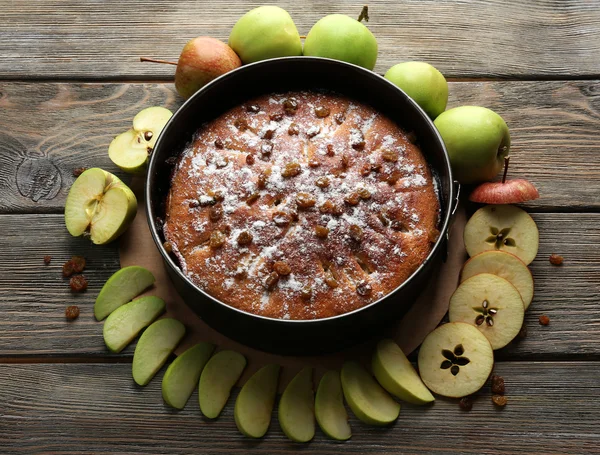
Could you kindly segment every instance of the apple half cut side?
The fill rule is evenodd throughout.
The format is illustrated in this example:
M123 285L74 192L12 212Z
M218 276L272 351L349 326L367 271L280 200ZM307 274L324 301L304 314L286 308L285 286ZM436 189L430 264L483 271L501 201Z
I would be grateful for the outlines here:
M204 416L212 419L217 418L225 406L230 395L232 387L236 384L246 366L247 361L243 355L234 351L228 350L224 350L216 353L207 363L201 373L199 384L199 403L200 409Z
M70 234L75 237L89 234L91 241L95 244L107 244L119 237L129 226L135 217L137 210L137 200L133 192L116 176L99 168L91 168L82 173L71 186L66 200L65 211L65 224Z
M279 403L278 414L279 423L285 435L291 440L295 442L307 442L313 439L315 432L315 424L314 397L312 373L312 368L303 368L292 380L288 385L282 395Z
M322 377L317 390L315 402L315 416L321 430L329 437L336 440L348 440L351 436L351 429L348 423L348 416L344 406L341 382L339 372L332 370L328 370Z

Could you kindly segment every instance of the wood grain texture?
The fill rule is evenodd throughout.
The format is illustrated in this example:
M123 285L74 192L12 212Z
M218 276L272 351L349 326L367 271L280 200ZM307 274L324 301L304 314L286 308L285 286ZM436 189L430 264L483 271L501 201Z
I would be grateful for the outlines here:
M102 323L97 323L93 317L93 303L101 287L111 274L118 269L118 255L115 245L93 246L86 239L69 237L61 215L0 215L0 251L5 252L0 267L0 357L15 359L25 356L39 356L43 355L80 357L85 356L103 357L109 355L102 340ZM533 214L540 231L540 248L538 256L532 265L536 295L526 317L528 338L498 352L499 358L514 359L600 358L600 307L597 303L600 299L600 214L541 214ZM74 254L79 254L87 257L88 265L84 273L90 282L87 292L77 295L71 294L67 281L61 277L61 264ZM81 307L81 316L75 322L67 322L64 317L64 308L72 303ZM547 259L552 252L565 256L565 264L560 267L552 266ZM539 326L538 319L541 314L549 315L551 322L547 327ZM54 256L51 265L45 267L42 257L47 254ZM133 351L131 346L120 355L129 357Z
M453 77L597 77L600 72L600 4L587 0L537 0L533 1L461 0L443 1L431 0L369 1L371 19L368 25L379 41L378 72L383 72L396 63L408 60L424 60L436 65L445 75ZM153 78L171 78L174 67L139 63L140 55L177 60L184 43L197 36L208 35L227 41L232 26L247 10L263 4L254 0L157 1L139 0L125 2L117 0L99 1L29 0L25 9L19 2L5 2L0 11L0 56L0 78L90 78L94 79ZM317 20L329 13L342 13L357 18L362 3L348 0L298 2L282 0L276 3L290 12L301 34L306 34Z
M158 104L175 110L182 101L175 93L172 84L112 84L24 83L0 82L0 209L0 213L31 212L62 212L67 192L74 179L73 168L98 166L124 177L108 159L107 148L114 136L130 127L133 116L144 107ZM513 144L510 177L526 177L539 187L542 198L527 205L531 210L556 211L600 210L600 81L574 81L570 82L475 82L451 84L449 108L464 104L484 105L499 112L510 125Z
M290 443L282 433L274 413L270 429L263 440L249 440L237 431L233 417L234 392L220 418L214 421L205 420L200 413L195 392L183 411L177 412L163 404L160 389L161 371L146 388L134 386L129 365L83 365L67 364L39 365L4 365L0 367L0 401L2 405L0 424L0 447L5 455L77 454L82 453L138 454L272 454L303 450L315 454L351 453L356 454L477 454L481 455L520 454L599 454L600 450L597 422L599 417L600 395L597 378L600 366L597 362L506 362L497 364L495 369L506 381L508 404L504 409L494 408L487 385L479 392L471 412L460 411L457 401L440 398L431 406L419 407L403 404L399 420L388 428L367 427L351 415L352 439L342 444L329 440L319 430L310 444Z

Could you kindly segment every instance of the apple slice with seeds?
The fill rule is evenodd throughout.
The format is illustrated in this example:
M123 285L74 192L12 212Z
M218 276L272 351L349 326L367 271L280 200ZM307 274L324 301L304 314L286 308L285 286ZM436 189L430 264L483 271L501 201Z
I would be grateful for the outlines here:
M164 312L166 306L164 301L161 298L153 296L145 296L130 302L118 308L109 315L106 320L103 327L103 335L105 343L109 350L114 353L119 353L135 338L142 329L152 323L158 316Z
M315 413L316 419L322 431L328 436L336 440L348 440L351 436L351 429L348 423L348 416L344 406L341 382L339 372L332 370L328 370L322 377L317 390L315 402Z
M143 333L138 342L135 349L132 365L132 375L134 380L138 385L143 386L147 385L154 376L160 369L175 349L185 334L185 326L180 322L171 318L164 318L155 322Z
M195 345L184 352L175 359L168 368L163 377L162 384L162 395L164 400L168 405L177 409L183 409L198 384L201 373L215 348L213 344L203 342Z
M533 219L524 211L518 207L507 205L488 205L477 210L467 223L464 230L464 241L467 252L471 257L484 251L495 250L505 251L517 256L527 265L531 263L537 254L539 243L539 232Z
M464 322L475 326L490 342L494 350L504 347L517 336L523 324L524 316L524 305L518 290L508 281L503 278L487 273L482 273L469 278L461 283L450 299L449 312L449 321L454 322Z
M314 438L315 430L315 420L313 383L312 374L312 368L303 368L292 380L288 385L282 395L279 403L278 414L279 423L285 435L291 440L297 442L307 442Z
M503 278L507 280L517 288L523 300L525 311L529 306L534 296L534 281L531 273L525 264L515 255L502 251L485 251L474 256L465 263L461 272L461 282L475 275L482 273L490 273Z
M458 398L470 395L478 391L485 383L492 371L494 360L493 350L487 338L473 326L462 322L451 322L440 326L427 336L420 347L418 358L418 365L421 378L427 387L435 393L449 397Z
M247 363L243 355L231 350L225 350L217 353L209 360L202 372L199 383L199 403L201 411L204 416L212 419L217 418L226 404L231 392L232 387L237 383Z

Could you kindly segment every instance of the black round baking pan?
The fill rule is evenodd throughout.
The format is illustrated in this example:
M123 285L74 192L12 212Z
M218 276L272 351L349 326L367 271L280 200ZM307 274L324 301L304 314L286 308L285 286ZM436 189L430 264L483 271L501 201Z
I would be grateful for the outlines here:
M436 265L445 253L449 225L456 200L457 189L453 183L449 159L442 140L433 123L419 106L399 88L375 73L354 65L334 60L308 57L287 57L263 61L243 66L216 79L194 94L173 116L163 130L150 159L145 190L148 221L153 238L164 259L169 274L177 290L188 305L211 326L225 335L242 343L266 351L296 355L329 352L357 343L383 331L409 308L425 285ZM421 149L437 178L441 207L439 230L441 234L428 257L412 276L387 296L355 311L333 317L313 320L282 320L259 316L236 309L214 298L195 285L181 270L176 259L164 250L160 221L163 217L174 163L202 123L210 120L251 98L265 93L282 92L299 89L321 89L333 91L369 105L386 115L407 131L414 131Z

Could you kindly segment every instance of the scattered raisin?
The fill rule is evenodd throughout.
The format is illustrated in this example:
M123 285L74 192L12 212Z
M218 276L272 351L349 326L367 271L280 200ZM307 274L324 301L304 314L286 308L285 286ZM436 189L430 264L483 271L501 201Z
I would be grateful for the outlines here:
M279 276L277 272L273 271L275 272L270 273L266 280L265 281L265 287L270 291L274 289L277 284L279 280Z
M316 225L315 228L315 233L318 238L325 238L327 237L329 233L329 229L326 227L318 225Z
M276 225L282 227L288 226L291 223L292 219L291 215L286 212L280 211L278 211L273 214L273 220Z
M325 118L330 115L330 109L326 107L322 106L320 106L315 109L315 115L319 118Z
M348 154L344 153L341 158L341 164L342 168L346 169L347 168L350 166L350 158Z
M69 284L72 292L83 292L87 289L88 285L88 282L86 278L82 275L75 275L70 278Z
M357 205L360 201L360 197L358 193L359 192L352 192L344 197L344 201L348 204L353 206Z
M84 257L80 256L73 256L70 261L72 262L73 266L73 272L76 273L80 273L84 270L86 265L86 261Z
M327 285L332 288L337 288L338 286L338 282L335 278L330 270L326 270L324 280Z
M504 379L500 376L495 374L491 376L491 390L493 394L495 394L504 395L505 391L505 384Z
M459 406L462 410L467 411L471 411L473 406L473 401L472 397L468 396L460 399L459 404Z
M269 115L270 120L275 121L280 121L282 120L284 115L282 112L277 112L279 113L274 113Z
M560 255L556 254L552 254L549 258L550 263L553 265L562 265L564 258Z
M210 237L209 244L211 248L220 248L225 242L226 241L226 237L224 233L220 231L216 230L212 232Z
M266 156L269 155L272 153L273 149L273 144L269 143L267 143L261 145L261 154L263 155L263 159L265 158L269 158Z
M281 276L286 276L290 274L291 273L291 269L289 265L285 262L281 261L278 261L274 263L273 268L276 273Z
M214 222L215 222L221 219L223 215L223 211L222 207L218 206L215 206L210 208L209 213L209 219Z
M301 208L308 208L313 207L316 203L316 199L311 195L307 193L298 193L296 196L296 204Z
M365 163L360 169L359 173L360 171L361 176L365 177L369 175L371 173L372 169L372 165L368 163Z
M335 155L334 147L333 144L327 144L326 148L326 152L327 156L332 157Z
M225 196L222 190L217 190L213 192L213 198L214 198L216 202L221 202L224 200Z
M252 205L260 198L260 194L257 192L255 192L251 194L246 201L247 205Z
M296 112L298 108L298 103L296 99L294 98L288 98L284 100L283 104L284 112L288 115L294 115Z
M255 159L253 155L252 154L248 154L246 157L246 164L251 165L253 165L255 163Z
M254 104L252 105L247 105L246 107L246 111L249 112L253 113L257 113L260 111L260 107L258 105L254 105Z
M173 249L171 242L165 241L163 244L163 248L164 248L167 254L168 254L172 253Z
M243 131L247 130L248 128L248 124L246 120L242 118L238 118L234 120L234 125L238 130Z
M260 189L264 189L271 173L271 169L266 169L268 170L264 170L259 174L257 182L257 187Z
M371 195L370 191L366 188L364 187L360 187L357 191L361 199L367 200L370 199Z
M300 164L293 162L285 165L284 169L280 172L283 177L293 177L298 175L302 172Z
M506 406L507 402L507 398L505 396L499 395L493 395L492 398L493 403L497 406L502 407Z
M541 315L539 318L539 321L540 325L545 326L549 325L550 321L550 319L549 317L545 315Z
M400 178L401 177L401 173L399 170L395 169L388 175L386 179L387 183L391 185L395 185Z
M308 285L304 287L303 288L300 295L302 300L307 301L308 301L311 299L312 295L312 288Z
M334 203L330 200L326 200L319 208L320 213L332 214L337 212L336 208Z
M188 203L189 208L196 208L200 206L200 202L197 200L193 200Z
M78 306L72 305L71 306L67 306L65 310L65 315L68 321L69 320L74 320L79 316L80 312L80 310Z
M46 254L43 258L44 264L49 265L51 261L51 256L47 255Z
M295 123L291 123L288 128L288 133L290 136L293 135L298 135L300 131L299 125L298 125Z
M356 292L361 296L366 297L371 295L372 291L372 286L365 280L361 280L356 286Z
M247 231L243 231L238 235L237 240L238 245L242 246L246 246L250 244L252 242L253 238L252 234Z
M337 124L340 125L344 122L345 118L345 117L343 113L338 113L334 115L334 119Z
M70 261L65 262L62 267L62 273L63 277L69 277L75 273L74 271L74 267L73 263L69 260Z
M352 148L359 151L364 150L366 143L361 133L359 137L353 138L352 143L351 141Z
M354 224L353 224L349 226L349 234L352 239L357 242L361 242L363 238L363 230L358 225Z
M388 226L389 224L389 220L388 220L383 212L379 212L377 215L377 216L380 221L384 226Z
M79 167L81 168L75 168L73 171L73 175L74 177L78 177L84 172L88 169L84 167Z
M239 280L242 280L246 278L247 276L247 270L244 268L239 268L235 271L234 276L235 278Z
M329 178L325 176L320 176L322 177L318 177L315 181L315 185L319 187L320 188L325 188L329 186L330 182Z
M215 205L217 202L214 196L204 195L206 196L201 196L199 201L198 202L201 207L206 207Z
M217 149L222 149L224 148L224 144L222 140L219 138L217 138L214 142L214 144Z
M312 138L316 136L321 130L321 128L317 126L313 126L306 131L307 136L310 138Z
M382 151L381 155L383 160L389 162L397 162L398 160L398 153L395 151L387 149L386 149Z
M265 130L262 136L263 139L268 140L272 139L274 135L275 131L274 129L268 129L266 130Z
M314 168L319 167L321 163L316 159L312 159L308 162L308 166L312 168Z

